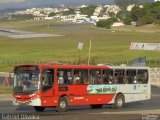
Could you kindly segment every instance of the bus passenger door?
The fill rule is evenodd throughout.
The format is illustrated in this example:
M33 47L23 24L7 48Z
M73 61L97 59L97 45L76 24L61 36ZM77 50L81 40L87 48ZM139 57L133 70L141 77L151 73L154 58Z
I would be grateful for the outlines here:
M56 93L55 92L56 96L60 97L61 96L66 95L69 97L69 101L70 100L72 105L73 105L72 102L74 102L73 97L75 93L76 90L74 89L74 85L72 84L73 80L73 74L72 69L64 68L61 68L57 69L57 79L56 77L57 81L57 85L58 84L55 89Z
M89 83L88 76L88 70L86 69L87 70L83 69L85 70L81 69L74 69L73 75L72 84L70 88L70 90L71 94L70 94L73 101L72 103L75 105L82 105L86 104L87 91L87 87Z
M42 72L41 78L42 80L42 91L41 96L42 100L41 103L42 101L42 106L52 106L53 104L53 93L54 95L53 91L54 77L54 69L44 69Z

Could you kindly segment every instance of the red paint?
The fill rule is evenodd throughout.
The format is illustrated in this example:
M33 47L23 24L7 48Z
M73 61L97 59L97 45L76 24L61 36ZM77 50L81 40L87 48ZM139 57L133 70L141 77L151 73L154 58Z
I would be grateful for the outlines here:
M19 95L13 94L13 97L16 98L17 101L27 101L32 99L36 97L40 97L42 106L56 106L58 105L58 101L59 99L62 95L66 95L68 98L70 102L70 105L82 105L99 104L106 104L110 102L113 98L115 94L88 94L87 87L89 85L81 85L77 84L73 85L58 85L57 73L56 69L60 68L63 69L86 69L86 70L88 69L93 70L93 69L97 70L101 70L108 69L108 67L106 66L97 66L79 65L60 65L49 64L45 65L39 65L40 71L41 73L43 69L47 68L51 68L55 69L55 76L54 74L55 81L54 86L50 89L44 92L40 88L39 92L35 93L33 96L29 95ZM61 87L61 91L58 90L58 87ZM65 87L67 87L67 89L65 92ZM31 64L30 66L32 66ZM41 84L42 86L42 83Z
M33 99L40 97L40 96L39 92L36 92L36 93L28 95L22 95L13 93L13 98L16 99L17 102L20 102L18 101L23 102L27 102Z

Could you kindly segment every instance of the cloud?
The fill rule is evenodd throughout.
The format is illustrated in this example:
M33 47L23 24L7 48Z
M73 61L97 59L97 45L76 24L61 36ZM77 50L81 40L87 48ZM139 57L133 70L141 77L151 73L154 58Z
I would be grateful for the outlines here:
M15 3L21 3L26 1L24 0L0 0L0 4L4 4Z

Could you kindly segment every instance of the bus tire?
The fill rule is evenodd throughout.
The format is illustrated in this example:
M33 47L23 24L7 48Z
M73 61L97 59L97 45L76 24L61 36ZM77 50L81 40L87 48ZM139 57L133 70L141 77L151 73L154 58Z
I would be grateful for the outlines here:
M45 107L38 106L34 106L35 111L40 112L44 111Z
M102 107L104 105L102 104L97 104L95 105L90 105L92 109L98 109Z
M58 102L58 106L56 107L56 111L59 112L66 112L68 109L68 102L66 97L60 97L59 101Z
M115 99L113 106L113 108L118 109L123 108L124 104L125 104L125 100L123 94L118 94Z

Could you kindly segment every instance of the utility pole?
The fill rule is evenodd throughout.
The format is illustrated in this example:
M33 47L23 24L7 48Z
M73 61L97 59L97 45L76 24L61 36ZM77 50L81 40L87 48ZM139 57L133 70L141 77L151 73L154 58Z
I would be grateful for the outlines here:
M89 54L88 59L88 65L90 65L90 60L91 48L92 42L91 44L92 40L90 39L89 49L89 53L88 56Z

